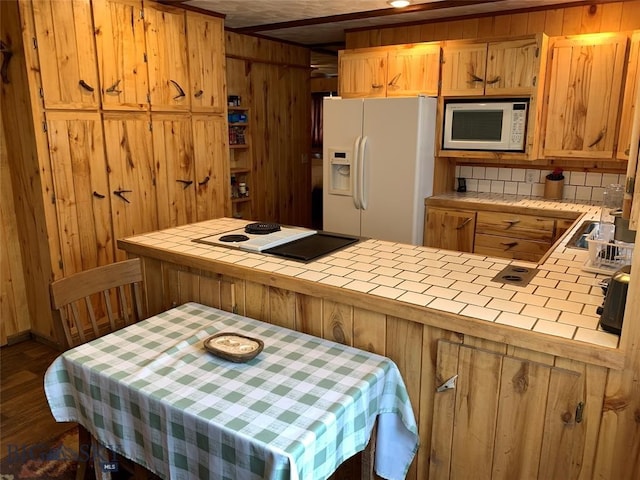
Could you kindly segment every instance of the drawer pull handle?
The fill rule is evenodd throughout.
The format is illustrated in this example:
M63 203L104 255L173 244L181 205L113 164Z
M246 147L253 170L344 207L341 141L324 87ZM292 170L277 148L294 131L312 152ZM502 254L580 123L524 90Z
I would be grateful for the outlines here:
M388 86L396 86L396 84L399 79L401 75L401 73L398 73L398 74L394 76L390 82L389 81Z
M505 251L515 247L518 245L518 242L514 241L515 242L509 242L507 243L501 242L501 245L506 246Z
M463 228L470 222L471 222L471 218L466 218L461 224L456 227L457 230L461 230Z
M383 85L381 84L373 84L371 85L373 89L378 89L383 87Z
M82 79L78 82L81 87L90 92L94 92L94 88L92 87L83 80Z
M515 219L513 220L505 220L504 222L508 224L508 225L506 228L508 229L521 222L520 221L519 219Z

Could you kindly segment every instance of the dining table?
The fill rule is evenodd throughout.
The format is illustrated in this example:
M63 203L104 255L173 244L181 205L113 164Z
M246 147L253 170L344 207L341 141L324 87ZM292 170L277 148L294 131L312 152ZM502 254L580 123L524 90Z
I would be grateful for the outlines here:
M57 422L76 422L82 425L102 447L128 458L164 479L292 480L320 480L329 478L343 462L364 449L371 442L374 447L374 473L385 479L404 479L419 445L418 434L413 409L398 366L387 357L191 301L64 352L50 366L45 375L45 392L52 413ZM228 359L205 348L206 343L220 334L235 335L261 342L262 350L252 359Z

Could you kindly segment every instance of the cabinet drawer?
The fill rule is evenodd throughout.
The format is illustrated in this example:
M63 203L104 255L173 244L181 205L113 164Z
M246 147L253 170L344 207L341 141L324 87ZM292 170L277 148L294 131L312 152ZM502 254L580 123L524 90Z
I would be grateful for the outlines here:
M476 229L476 234L499 235L514 238L518 238L549 242L553 241L554 235L555 220L551 218L528 215L480 211L477 216Z
M475 239L474 253L484 255L530 261L537 261L541 259L551 246L551 242L537 241L506 236L480 234L476 234Z

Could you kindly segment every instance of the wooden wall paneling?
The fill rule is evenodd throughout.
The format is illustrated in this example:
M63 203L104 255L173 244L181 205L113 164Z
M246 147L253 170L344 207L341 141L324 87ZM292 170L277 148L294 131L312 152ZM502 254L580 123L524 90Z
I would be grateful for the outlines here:
M640 19L638 15L638 12L640 8L640 0L635 0L629 1L622 2L622 13L620 21L619 31L628 31L638 29L640 28Z
M510 36L518 36L527 34L528 21L529 13L510 14L511 19L510 30L509 32Z
M269 287L269 323L280 326L285 328L294 329L296 328L296 304L295 293L291 291L274 287Z
M270 314L271 310L270 303L270 288L267 286L253 282L247 281L245 283L245 294L246 306L245 315L251 318L266 322L270 322Z
M323 337L322 332L323 301L322 299L308 295L298 293L296 296L296 330L321 338Z
M45 107L50 108L81 109L97 109L99 105L99 87L90 0L75 0L63 2L52 0L36 0L32 2L39 56Z
M516 478L545 478L537 475L540 456L544 419L539 413L545 410L550 373L550 367L528 361L505 357L502 366L499 403L495 443L493 450L492 471L491 478L511 479Z
M454 425L456 413L456 406L457 388L450 388L435 393L433 403L433 418L429 456L429 480L445 480L451 478L451 459ZM458 374L458 367L460 351L460 345L445 341L438 341L437 346L437 362L435 372L435 389Z
M553 9L545 11L546 17L543 31L550 36L555 36L562 35L563 31L563 27L564 9Z
M396 363L405 383L412 405L416 421L420 418L421 401L420 403L423 332L423 326L407 320L395 317L387 316L386 337L386 355ZM407 480L419 480L417 476L417 458L415 458L406 476ZM419 455L424 455L424 449L419 449Z
M204 271L203 274L200 278L199 291L200 302L205 305L211 306L215 308L220 308L220 281L218 275L207 275Z
M624 3L634 3L632 2L617 2L613 3L608 3L596 6L600 11L601 16L600 31L607 32L617 31L621 30L621 26L623 7ZM640 7L640 2L637 2L637 8Z
M242 315L246 315L245 282L234 278L233 277L223 276L221 280L220 293L221 298L220 303L220 309Z
M167 303L167 297L164 290L164 264L159 260L153 259L149 257L141 257L142 268L144 279L144 297L146 304L146 310L148 315L152 316L166 310L170 307Z
M62 263L65 276L91 268L112 263L114 259L114 246L111 222L111 206L103 139L100 117L97 112L54 112L50 111L46 113L50 153L50 158L54 183L56 207L62 251Z
M353 307L325 299L323 302L322 323L322 330L323 338L347 345L353 345Z
M539 473L539 478L578 478L581 472L584 446L585 424L576 422L576 409L579 403L584 403L582 376L577 373L556 368L552 368L545 417L544 435Z
M179 297L179 304L183 304L189 302L200 302L200 276L199 274L187 271L178 271Z
M180 292L179 277L180 267L176 265L164 263L163 266L163 295L168 309L180 305Z
M379 313L354 307L353 316L353 346L360 349L382 355L386 355L386 315Z
M223 19L187 11L186 16L190 80L191 112L206 112L225 113L227 101L225 75L225 61Z
M539 11L537 12L530 12L526 17L526 22L527 26L526 30L526 34L535 34L539 32L545 32L546 11Z
M108 110L147 110L149 106L149 92L147 64L145 60L146 53L144 20L142 14L142 2L138 0L92 0L93 10L94 32L97 54L102 108Z
M231 215L229 160L227 119L223 116L217 115L194 115L192 119L194 149L196 208L195 220L199 221Z
M624 90L620 115L620 125L616 153L616 158L628 161L631 153L631 141L632 129L636 112L640 105L637 105L638 99L638 87L640 80L640 31L635 31L631 37L631 42L627 59Z
M148 65L150 98L151 110L162 111L189 111L191 103L189 79L185 12L181 9L145 2L144 14L145 18L145 35Z
M504 14L506 15L501 15L499 19L494 22L494 30L493 35L502 37L510 35L512 23L512 14Z
M582 16L582 7L569 7L564 9L563 16L562 31L562 35L574 35L582 33L580 31Z
M191 119L188 115L172 114L159 114L155 113L151 115L152 129L155 186L158 217L158 228L162 229L194 222L196 221L196 199L195 195L196 185L194 154Z
M602 10L596 5L587 5L582 7L582 15L581 20L580 33L587 33L599 31L603 31L601 27L602 19Z
M23 253L19 235L18 223L15 213L15 208L5 133L2 116L0 116L0 220L1 224L0 233L0 346L6 345L12 338L29 331L31 327L31 321L27 299L25 281L25 274L22 262Z

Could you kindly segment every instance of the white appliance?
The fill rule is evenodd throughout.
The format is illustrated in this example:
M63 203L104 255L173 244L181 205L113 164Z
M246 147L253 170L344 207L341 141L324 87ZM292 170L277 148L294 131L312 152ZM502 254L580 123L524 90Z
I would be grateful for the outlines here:
M434 142L436 122L436 98L419 96L403 98L348 99L325 97L323 107L323 229L327 231L417 245L423 245L424 199L432 194L434 159Z
M484 99L468 100L450 100L444 102L443 149L464 150L525 152L527 118L529 103L529 99L502 99L490 100Z

